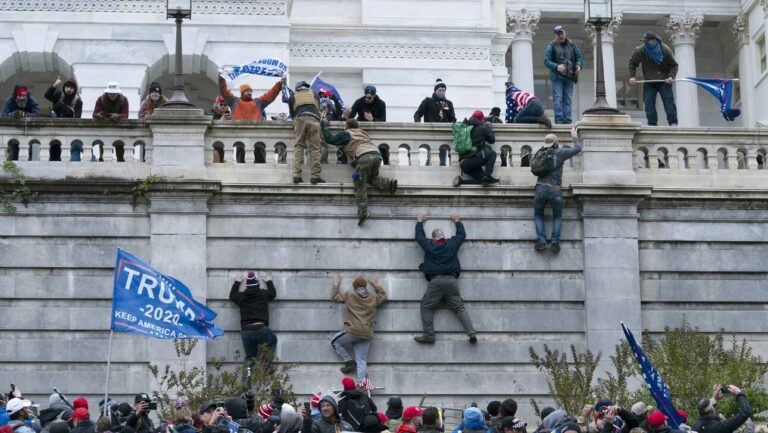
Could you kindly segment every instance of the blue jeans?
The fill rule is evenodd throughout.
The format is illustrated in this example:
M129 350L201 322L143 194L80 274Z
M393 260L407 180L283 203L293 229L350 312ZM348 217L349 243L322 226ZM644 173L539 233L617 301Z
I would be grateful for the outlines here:
M553 107L555 118L555 123L562 124L572 124L572 99L574 84L573 80L568 79L564 77L558 77L550 81L552 87Z
M246 360L258 357L261 345L267 345L274 352L277 342L277 338L269 327L266 326L257 331L242 331L241 336Z
M656 96L658 93L661 97L667 118L668 124L673 125L678 123L676 107L674 100L674 96L671 84L663 83L643 83L643 99L647 120L649 126L656 126L658 122L656 107Z
M538 123L539 118L544 114L544 109L542 105L538 99L533 100L529 101L528 105L521 111L516 116L513 123L529 123L533 124Z
M82 145L78 143L74 143L71 145L70 152L70 161L81 161L81 159Z
M542 243L546 243L546 238L544 220L544 210L547 203L551 204L553 216L553 226L551 239L552 243L559 243L560 237L562 218L562 208L563 204L561 190L542 185L536 185L535 191L534 210L535 225L537 242Z

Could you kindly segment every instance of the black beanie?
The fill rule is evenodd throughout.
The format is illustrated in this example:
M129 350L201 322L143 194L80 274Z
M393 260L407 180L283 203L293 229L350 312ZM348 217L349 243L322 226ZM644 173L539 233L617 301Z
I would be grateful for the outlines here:
M162 94L162 90L161 85L157 82L152 82L149 87L149 91L150 93L154 91L158 92L158 93Z
M434 88L434 92L435 91L439 88L447 88L447 87L443 81L441 80L443 79L438 78L436 81Z

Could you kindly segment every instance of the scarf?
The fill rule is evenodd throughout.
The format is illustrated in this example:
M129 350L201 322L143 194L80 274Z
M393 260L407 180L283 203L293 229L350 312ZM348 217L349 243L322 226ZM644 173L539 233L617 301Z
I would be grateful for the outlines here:
M445 101L447 99L443 96L444 97L440 97L435 93L433 93L432 97L433 101L437 102L441 101Z
M664 55L661 48L661 41L657 37L655 44L651 45L644 43L643 50L644 55L654 61L657 65L662 63L664 59Z

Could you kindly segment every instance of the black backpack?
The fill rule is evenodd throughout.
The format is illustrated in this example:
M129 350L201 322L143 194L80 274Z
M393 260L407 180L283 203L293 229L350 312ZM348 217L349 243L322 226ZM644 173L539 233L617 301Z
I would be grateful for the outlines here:
M347 398L346 412L343 416L345 421L347 421L353 428L357 432L366 415L371 414L370 406L366 398L355 398L353 399Z
M543 147L538 150L537 151L530 160L530 164L531 172L536 176L540 177L547 176L555 170L556 166L555 150L553 145L549 147Z

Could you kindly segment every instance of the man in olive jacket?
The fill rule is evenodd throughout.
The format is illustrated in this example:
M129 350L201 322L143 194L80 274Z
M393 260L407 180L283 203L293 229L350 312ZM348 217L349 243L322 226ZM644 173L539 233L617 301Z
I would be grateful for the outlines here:
M358 383L361 379L367 378L367 357L374 334L373 328L377 307L386 301L386 294L378 279L374 277L367 279L359 277L353 281L353 289L344 293L340 292L341 276L335 276L333 282L331 296L331 300L346 304L346 312L343 324L344 329L335 335L331 342L337 354L341 357L345 364L341 369L342 373L348 374L357 370ZM346 346L351 346L355 354L353 358L349 353ZM367 287L369 282L376 292L372 295Z
M634 86L636 82L636 72L638 65L642 66L644 80L657 81L643 83L643 101L649 126L656 126L658 122L656 107L656 94L660 95L663 103L669 126L676 126L678 122L672 87L672 83L678 71L678 64L671 49L654 33L646 32L643 37L643 44L636 47L629 61L629 85Z

